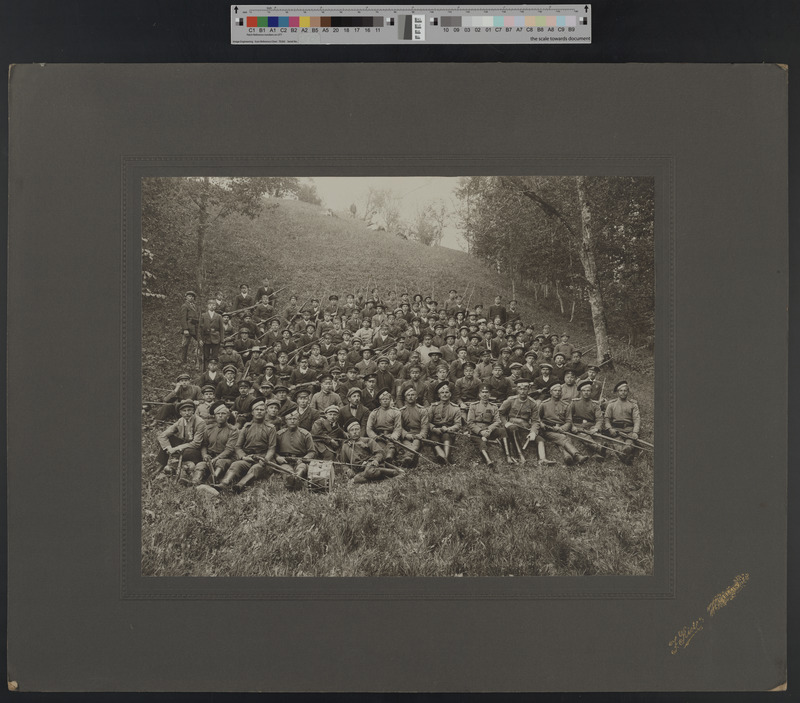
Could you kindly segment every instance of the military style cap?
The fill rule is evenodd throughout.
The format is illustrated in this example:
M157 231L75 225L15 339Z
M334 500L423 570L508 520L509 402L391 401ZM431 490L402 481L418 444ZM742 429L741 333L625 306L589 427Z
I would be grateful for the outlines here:
M265 400L265 404L267 407L271 406L275 406L280 407L280 403L277 399L273 397Z
M383 355L377 359L377 363L380 363L384 361L388 363L389 363L389 359L387 356Z
M339 298L339 296L335 294L331 294L328 298L329 302L331 300L338 300Z
M274 389L274 384L266 380L263 380L259 386L262 390L266 388L270 389Z
M562 359L566 359L565 354L559 352L554 355L554 359L559 357L559 355Z
M227 364L223 369L223 373L227 373L229 371L236 373L237 369L235 365L231 364Z
M329 369L329 373L332 374L335 372L337 372L341 373L342 370L340 366L336 365L334 366L333 366Z
M252 383L248 380L244 378L242 378L238 383L238 387L240 388L245 387L250 388Z
M318 380L321 382L327 380L333 380L333 379L330 373L325 373L320 376Z
M592 381L590 380L584 380L577 383L577 389L580 390L584 387L587 386L591 387L592 385Z
M362 390L359 388L354 386L349 389L347 393L347 397L349 398L356 393L360 395L362 394Z
M364 376L364 380L366 381L374 379L378 378L377 377L375 373L369 373Z
M628 382L625 380L620 380L614 387L614 391L616 392L620 387L624 385L627 386Z
M529 350L529 351L525 353L525 358L534 357L534 359L537 355L535 351L531 350Z
M442 353L439 348L435 347L433 347L429 350L428 351L428 356L437 355L441 356L443 354Z
M480 351L481 356L490 355L491 355L491 353L489 349L482 349L481 353Z
M353 425L357 425L360 429L360 422L354 419L347 423L346 429L349 430Z
M469 331L469 327L467 325L463 325L458 328L460 332L461 331L464 330Z
M420 364L416 364L416 363L409 366L409 371L416 369L422 371L422 368Z
M445 338L446 340L451 338L455 339L457 336L454 331L450 331L446 333Z
M388 388L384 387L377 391L376 396L379 400L384 394L388 394L391 398L391 392Z
M177 408L179 411L186 407L190 407L190 408L194 409L195 406L193 401L188 399L186 399L177 404Z
M476 366L473 362L469 361L468 360L465 364L464 362L463 369L465 369L470 368L474 370Z
M599 366L595 365L588 365L587 368L587 370L594 370L599 372L600 368Z
M194 291L190 290L188 291L187 291L185 295L188 296L196 297L196 293Z
M283 391L288 393L289 391L288 387L284 385L279 385L275 386L274 391L277 393Z
M571 374L575 376L577 376L577 374L575 370L571 368L567 367L564 371L564 376L568 375L566 374Z
M178 381L182 380L189 379L191 378L190 374L184 372L180 374L179 374L176 379Z
M508 346L501 348L500 353L509 353L509 355L512 351L513 350L509 347Z
M441 322L439 321L434 324L434 330L439 329L444 329L445 327L445 325Z
M534 339L541 341L546 340L546 336L543 334L537 334Z
M227 406L224 401L220 400L215 402L210 405L209 410L211 414L216 414L217 411L223 409L227 412L228 410Z
M540 369L545 369L545 368L552 371L553 367L551 364L547 363L542 363L540 364L539 365Z
M519 386L522 385L526 385L531 383L531 380L528 378L521 377L515 380L515 385Z
M435 393L438 395L439 391L443 388L447 387L448 390L450 390L450 382L446 380L439 383L438 382L434 388Z
M413 386L408 386L403 392L403 396L404 398L409 391L415 391L415 393L417 389Z
M498 368L503 369L504 369L504 365L498 362L494 362L496 363L493 363L492 368L493 370Z
M574 349L572 353L575 354L579 354L577 355L582 356L582 351L578 349Z
M338 415L340 408L336 405L334 404L329 406L325 408L324 412L327 414L328 413L334 412Z
M207 384L202 387L201 391L204 393L209 392L215 392L215 389L216 390L214 386L209 384Z
M234 345L234 341L232 340L227 340L224 342L224 346L227 347L233 347Z
M372 353L373 350L371 346L367 344L368 345L363 346L361 350L361 353L368 352Z
M509 367L511 370L518 369L523 367L523 364L522 364L518 362L513 362Z
M566 332L562 332L560 336L569 338L571 336Z
M302 387L295 390L294 397L295 399L301 396L302 395L310 396L310 392L307 387Z
M485 390L491 392L491 387L487 384L481 384L479 387L479 392L481 392Z
M512 351L520 350L524 351L524 345L520 344L517 344L512 347Z

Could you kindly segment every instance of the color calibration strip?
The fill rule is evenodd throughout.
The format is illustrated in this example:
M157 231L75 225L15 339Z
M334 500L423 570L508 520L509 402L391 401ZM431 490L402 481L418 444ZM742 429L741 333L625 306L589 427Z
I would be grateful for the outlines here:
M393 7L371 6L339 6L231 5L231 44L276 44L281 45L322 44L399 44L420 42L434 44L591 43L591 5L459 6L405 6Z

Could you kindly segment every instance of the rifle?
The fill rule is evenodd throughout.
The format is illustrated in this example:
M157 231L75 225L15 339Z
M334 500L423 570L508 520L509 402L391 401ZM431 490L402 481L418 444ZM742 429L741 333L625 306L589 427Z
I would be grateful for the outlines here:
M562 431L562 433L575 438L581 441L594 446L601 448L605 448L616 453L616 454L620 455L624 454L622 452L611 447L605 447L601 444L590 440L570 432ZM610 439L610 438L603 436L604 439ZM587 435L590 437L593 435Z
M398 440L396 440L389 436L383 436L390 441L404 449L409 451L433 465L438 466L437 464L427 457L420 453L404 445ZM395 466L390 468L396 468Z
M274 470L285 475L290 475L295 477L305 482L309 487L313 483L308 479L297 474L289 469L287 469L280 465L274 462L263 460L264 465L274 469Z
M620 444L626 444L625 440L619 440L615 438L611 437L607 435L603 435L603 439L614 442ZM649 447L650 448L654 449L654 445L646 444L645 442L646 446L638 448L644 449L650 451ZM634 440L631 438L627 438L631 441L635 443L641 440Z

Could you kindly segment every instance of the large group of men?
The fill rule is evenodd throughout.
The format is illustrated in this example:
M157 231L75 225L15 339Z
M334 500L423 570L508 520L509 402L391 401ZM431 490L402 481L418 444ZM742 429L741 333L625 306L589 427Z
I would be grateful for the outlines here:
M185 370L193 346L198 360L194 376L186 370L177 375L175 387L156 406L160 476L174 474L187 485L209 484L239 492L263 475L283 474L287 488L296 489L307 483L308 463L315 459L335 462L355 484L392 477L422 462L449 466L458 437L468 436L488 465L494 465L493 453L500 451L508 464L525 464L529 444L542 464L556 463L547 456L547 446L554 445L566 465L579 465L591 458L601 462L610 452L629 464L641 449L639 408L625 380L615 383L612 399L606 401L600 365L584 363L582 350L571 345L569 333L553 334L546 323L539 331L522 320L515 299L506 306L499 294L489 309L470 305L453 289L444 304L418 294L388 292L383 298L376 289L299 302L295 295L279 310L276 292L265 278L253 297L244 283L232 304L219 292L200 311L194 291L188 291L180 311L181 336L180 358Z

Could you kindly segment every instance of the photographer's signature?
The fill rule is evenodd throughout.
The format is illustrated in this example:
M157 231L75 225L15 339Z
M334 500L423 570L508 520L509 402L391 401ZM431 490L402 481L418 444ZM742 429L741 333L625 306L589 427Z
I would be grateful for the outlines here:
M730 602L748 582L750 577L748 573L736 575L731 586L716 595L705 608L709 618L713 616ZM702 631L705 618L701 617L692 621L691 625L681 628L673 639L669 641L670 653L674 655L682 648L686 648L698 632Z

